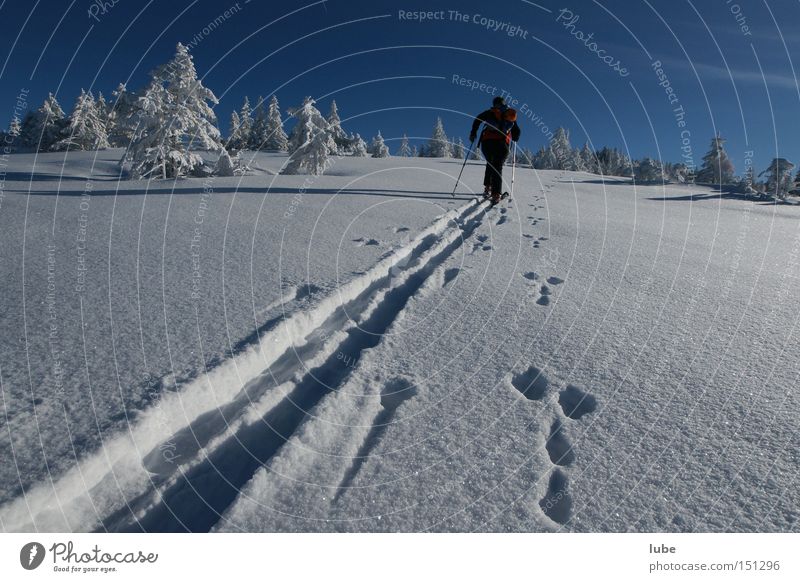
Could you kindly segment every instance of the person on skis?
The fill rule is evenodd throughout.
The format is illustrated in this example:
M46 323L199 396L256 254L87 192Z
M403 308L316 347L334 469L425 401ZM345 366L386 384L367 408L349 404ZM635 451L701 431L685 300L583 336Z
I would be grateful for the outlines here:
M480 125L484 125L479 141L483 155L487 163L484 178L484 198L490 198L493 204L499 202L502 196L502 174L503 166L510 152L510 141L518 142L521 131L516 121L516 111L507 106L503 97L498 96L493 99L492 107L481 113L474 120L469 138L471 143L475 143Z

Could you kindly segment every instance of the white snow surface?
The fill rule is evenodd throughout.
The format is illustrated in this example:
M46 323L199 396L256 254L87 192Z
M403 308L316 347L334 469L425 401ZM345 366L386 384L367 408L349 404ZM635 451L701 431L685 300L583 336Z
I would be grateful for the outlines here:
M0 197L2 300L0 453L0 528L14 531L797 531L800 511L798 411L797 284L800 255L800 210L690 186L633 186L629 181L581 173L517 169L513 198L491 209L468 194L482 183L482 164L469 162L456 199L450 196L460 161L428 158L336 158L325 176L277 176L286 156L259 153L243 156L254 172L244 177L145 181L118 180L120 150L9 156Z

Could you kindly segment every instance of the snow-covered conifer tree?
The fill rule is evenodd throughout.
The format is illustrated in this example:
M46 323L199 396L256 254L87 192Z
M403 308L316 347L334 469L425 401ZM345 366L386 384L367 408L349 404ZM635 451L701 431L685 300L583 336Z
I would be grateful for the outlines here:
M297 121L291 133L288 141L290 156L288 163L283 170L283 174L297 174L305 171L312 175L322 175L330 164L329 156L337 151L336 145L331 135L328 123L315 106L315 101L310 97L306 97L302 106L290 112Z
M417 146L415 144L412 148L411 152L411 156L414 157L419 157L419 150Z
M137 122L138 98L136 94L128 91L125 85L120 83L117 88L111 95L115 98L110 105L106 127L109 138L110 145L114 147L128 147L132 140L135 128Z
M558 127L554 133L548 148L551 154L547 159L553 163L552 168L544 168L547 169L571 170L576 167L575 153L570 143L568 131L562 127Z
M338 109L335 99L331 103L330 111L327 120L330 133L337 147L337 151L340 155L344 155L347 153L350 146L350 137L342 127L341 124L341 120L338 113Z
M766 175L767 179L765 187L765 194L770 197L784 200L789 192L793 187L793 182L791 174L794 164L783 158L774 158L766 170L760 173L759 176Z
M583 168L583 171L595 174L599 173L599 164L594 153L589 146L588 142L585 142L583 147L580 151L580 157Z
M240 124L238 134L241 145L238 149L247 149L253 141L253 122L252 109L248 97L245 95L242 106L239 112L239 122Z
M463 141L460 136L453 146L452 151L453 149L453 157L460 159L464 157L466 152L465 151L465 146Z
M104 149L109 147L108 139L104 122L91 93L82 90L69 117L67 125L62 131L62 139L53 145L51 149L60 150L91 150Z
M250 142L249 149L256 150L264 149L268 137L267 126L267 114L263 97L259 96L256 105L253 109L253 123Z
M696 178L696 182L707 183L717 185L728 184L732 182L734 178L734 167L723 147L725 140L718 135L712 139L710 150L703 158L703 164Z
M226 148L232 151L239 151L243 146L243 141L241 131L241 120L238 113L232 110L230 118L229 131L228 138L226 142Z
M642 183L663 181L663 171L661 163L657 160L647 157L637 163L634 174L636 182L644 182Z
M151 72L151 80L143 95L138 100L137 124L133 141L128 149L127 156L131 161L131 177L136 178L146 178L150 177L173 178L189 173L202 163L200 156L191 153L190 149L218 150L222 148L219 131L215 125L216 117L209 103L216 104L218 100L212 91L201 84L198 78L191 55L185 46L178 42L175 55L170 61Z
M407 135L404 133L399 147L396 155L402 157L412 157L412 152Z
M436 157L449 158L453 157L452 152L452 148L448 138L445 132L441 118L438 116L433 129L432 136L426 148L426 153L427 157Z
M62 138L61 133L66 124L64 113L55 97L51 93L42 105L36 111L28 113L23 120L20 137L21 145L28 148L33 148L39 151L47 151Z
M267 116L266 133L266 137L263 148L264 150L282 152L288 151L288 138L284 129L277 97L273 95L270 100Z
M352 138L349 146L352 153L351 155L355 157L367 157L369 154L367 145L365 141L361 138L360 134L356 133Z
M389 149L386 145L380 131L378 133L373 139L370 148L370 152L373 158L384 158L390 156Z

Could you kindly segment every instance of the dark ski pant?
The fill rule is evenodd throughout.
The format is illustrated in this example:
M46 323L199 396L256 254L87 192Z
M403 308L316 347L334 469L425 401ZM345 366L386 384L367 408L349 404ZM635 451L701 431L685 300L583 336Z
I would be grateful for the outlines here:
M503 139L491 139L482 141L481 147L483 155L487 163L485 172L484 185L489 187L492 193L503 193L502 174L503 166L509 154L510 148Z

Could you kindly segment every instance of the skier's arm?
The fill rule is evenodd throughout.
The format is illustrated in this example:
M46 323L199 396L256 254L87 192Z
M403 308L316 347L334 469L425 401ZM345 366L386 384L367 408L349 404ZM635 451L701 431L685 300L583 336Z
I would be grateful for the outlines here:
M518 141L521 133L521 130L515 121L514 124L512 128L511 129L511 138L514 142Z
M478 115L473 122L472 127L470 134L470 142L475 141L479 127L483 122L487 121L489 115L491 115L491 111L487 110Z

